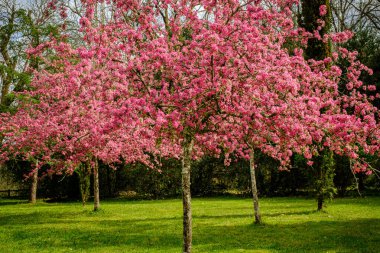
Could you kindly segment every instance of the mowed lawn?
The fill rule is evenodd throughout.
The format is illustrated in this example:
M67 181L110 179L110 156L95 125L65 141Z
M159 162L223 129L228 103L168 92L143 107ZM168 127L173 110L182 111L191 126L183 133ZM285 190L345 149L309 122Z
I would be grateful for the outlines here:
M326 212L316 212L316 203L314 199L292 198L267 198L261 200L261 205L264 225L253 225L252 210L252 203L250 199L230 198L193 198L193 252L380 252L380 198L372 198L360 199L337 199L328 204ZM34 206L14 200L2 199L0 203L0 252L167 252L181 252L182 240L182 209L181 200L137 201L118 200L102 202L102 210L95 213L91 211L91 204L83 208L80 203L46 203L40 202Z

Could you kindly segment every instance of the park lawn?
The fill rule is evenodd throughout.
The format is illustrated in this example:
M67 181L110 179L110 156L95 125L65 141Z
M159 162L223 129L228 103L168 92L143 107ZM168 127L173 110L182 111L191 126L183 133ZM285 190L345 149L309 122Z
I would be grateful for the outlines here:
M380 252L380 198L371 197L358 199L337 199L328 204L326 212L316 212L316 203L313 199L293 198L268 198L260 200L264 225L253 225L252 204L251 199L232 198L193 198L193 252ZM112 200L102 202L102 210L94 214L90 205L83 208L80 203L48 203L40 202L35 206L15 200L0 200L0 252L137 252L181 252L182 240L182 207L180 199L168 200L142 201Z

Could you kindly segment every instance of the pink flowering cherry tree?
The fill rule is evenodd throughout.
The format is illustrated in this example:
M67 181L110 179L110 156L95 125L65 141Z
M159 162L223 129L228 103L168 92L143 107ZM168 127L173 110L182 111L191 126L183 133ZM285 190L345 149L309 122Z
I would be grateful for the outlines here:
M27 108L21 108L16 114L12 115L8 113L0 116L1 127L0 128L0 132L3 138L2 139L0 154L0 161L5 162L11 159L29 161L32 165L32 170L26 173L26 177L31 179L31 183L30 196L29 200L32 204L36 203L37 198L38 176L38 172L42 165L46 164L52 154L52 149L50 148L54 145L56 133L53 126L47 120L45 112L32 112ZM48 126L43 132L41 126ZM46 145L41 145L43 139Z
M17 155L16 149L26 157L36 153L35 148L50 151L44 153L43 161L50 164L53 172L63 172L70 173L82 163L92 166L94 177L94 210L99 209L98 160L108 163L124 162L128 163L138 161L149 163L149 157L146 151L154 146L153 132L146 127L147 123L137 115L135 105L139 106L139 98L130 97L129 85L124 75L119 73L124 71L125 66L114 60L118 53L118 48L109 46L112 44L103 33L101 29L95 30L87 24L83 25L86 46L76 48L66 43L53 40L29 51L29 53L40 56L44 61L45 69L36 73L31 85L33 90L23 94L38 102L21 101L22 109L15 115L6 115L5 118L13 128L2 130L8 134L9 151ZM55 54L44 58L46 50L49 50ZM26 140L17 137L22 134Z

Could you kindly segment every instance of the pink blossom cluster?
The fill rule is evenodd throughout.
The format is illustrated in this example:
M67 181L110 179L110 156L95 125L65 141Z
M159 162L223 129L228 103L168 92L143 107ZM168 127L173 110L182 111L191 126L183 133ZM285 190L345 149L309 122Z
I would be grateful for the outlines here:
M327 13L327 6L325 5L321 5L319 8L320 17L321 16L325 16Z

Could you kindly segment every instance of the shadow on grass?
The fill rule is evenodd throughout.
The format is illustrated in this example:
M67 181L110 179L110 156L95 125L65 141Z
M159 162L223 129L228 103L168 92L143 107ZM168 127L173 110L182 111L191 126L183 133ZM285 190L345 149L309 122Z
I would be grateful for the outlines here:
M380 204L379 197L373 197L369 198L365 197L349 197L345 198L338 198L334 199L329 203L332 204L335 206L344 205L348 205L367 206L380 206Z
M110 226L119 226L121 222L149 222L153 224L157 222L178 221L182 221L182 216L172 217L167 217L129 218L125 220L117 220L109 219L110 214L102 209L96 212L85 210L81 211L60 213L49 211L42 212L37 211L26 214L9 214L0 216L0 225L11 225L54 224L87 223L91 222L104 223ZM197 214L193 215L193 220L218 220L252 218L253 214L239 214L217 215L198 215ZM317 211L301 211L299 212L266 213L261 216L266 217L276 217L298 215L310 215L319 212ZM91 221L92 218L101 218L104 217L104 220ZM84 220L78 220L75 218L84 218Z
M11 243L20 244L36 251L41 249L54 251L59 248L65 249L88 250L104 250L110 247L122 249L126 252L150 252L156 250L156 252L179 252L182 244L182 217L158 218L154 217L145 219L133 217L115 218L107 217L107 213L101 214L98 220L92 220L86 212L70 212L52 216L51 213L35 212L29 214L0 216L0 225L9 225L6 233L10 233ZM217 216L207 215L194 215L194 249L198 252L208 252L215 251L222 252L245 251L254 250L288 252L324 252L328 251L345 252L377 252L380 241L380 219L356 219L344 221L300 221L299 223L287 224L280 221L275 224L267 224L259 226L248 223L244 218L250 216L237 214ZM290 212L285 215L299 215L316 213L315 211L307 211L303 212ZM199 223L200 219L209 219L208 225ZM267 216L278 216L283 214L275 213Z
M265 213L261 216L266 217L273 217L284 216L284 215L288 216L299 215L310 215L321 212L322 211L312 210L310 211L299 211L287 212L269 213Z
M99 250L110 247L122 248L124 253L126 248L136 249L136 252L149 252L150 249L156 248L163 252L167 252L171 249L175 251L181 247L181 238L182 232L176 225L181 225L182 220L181 217L160 219L146 219L90 220L74 220L79 217L72 216L73 220L66 219L70 214L60 218L55 218L46 216L42 213L32 213L23 215L8 215L0 217L0 225L10 225L7 231L14 242L12 243L26 243L28 248L37 251L40 249L50 252L63 248L80 250L81 252L89 250Z
M2 199L1 201L0 199L0 206L6 206L13 205L22 204L26 204L29 202L25 200L6 200Z
M223 249L223 252L230 252L238 250L247 251L253 250L291 252L378 252L378 245L380 245L379 228L380 230L380 219L357 219L348 221L314 221L291 224L281 224L281 222L275 225L271 224L255 225L252 223L245 225L234 225L222 226L216 225L209 228L201 227L196 230L194 242L194 247L202 248L202 252L209 252L216 248Z

